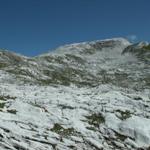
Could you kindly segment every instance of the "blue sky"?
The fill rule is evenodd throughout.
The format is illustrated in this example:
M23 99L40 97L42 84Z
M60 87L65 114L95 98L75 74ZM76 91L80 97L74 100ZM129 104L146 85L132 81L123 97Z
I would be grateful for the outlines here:
M150 41L150 0L0 0L0 47L4 48L29 56L34 56L45 52L49 50L65 44L86 41L102 39L114 37L128 37L132 39L137 41L142 40Z

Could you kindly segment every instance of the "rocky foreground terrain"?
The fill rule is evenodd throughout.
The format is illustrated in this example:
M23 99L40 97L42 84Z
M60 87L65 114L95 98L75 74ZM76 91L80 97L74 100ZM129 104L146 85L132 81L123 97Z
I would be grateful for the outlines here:
M66 45L44 54L31 58L19 55L9 51L3 50L0 51L0 150L150 150L150 44L145 42L133 44L123 38L115 38L101 41L88 42Z

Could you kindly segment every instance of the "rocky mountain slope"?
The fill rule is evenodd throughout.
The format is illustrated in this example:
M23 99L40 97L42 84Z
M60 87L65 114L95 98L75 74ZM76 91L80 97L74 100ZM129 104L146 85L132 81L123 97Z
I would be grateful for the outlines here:
M79 43L62 46L50 52L31 58L19 55L9 51L0 50L0 149L7 150L55 150L103 150L150 150L150 59L150 44L144 42L133 44L123 38L115 38L107 40Z

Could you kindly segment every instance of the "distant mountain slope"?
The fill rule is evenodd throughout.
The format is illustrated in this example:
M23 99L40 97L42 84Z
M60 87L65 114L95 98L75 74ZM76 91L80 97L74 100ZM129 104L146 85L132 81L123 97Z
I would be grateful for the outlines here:
M97 86L102 83L106 82L114 84L120 84L120 86L124 86L128 87L132 81L132 86L139 84L134 78L136 69L136 75L140 76L140 80L143 80L144 82L137 86L141 88L147 84L147 77L149 74L149 50L143 49L138 50L137 45L131 44L126 40L122 38L115 38L117 39L103 40L105 41L86 42L77 44L73 44L60 47L54 51L38 56L31 58L23 57L7 51L1 53L0 57L1 61L0 65L1 69L13 76L16 78L10 82L16 81L26 83L30 82L30 83L46 85L53 84L58 84L67 85L74 84L78 86ZM144 60L143 67L145 67L144 76L141 71L142 67L138 63L143 63L138 60ZM119 71L120 68L123 71Z

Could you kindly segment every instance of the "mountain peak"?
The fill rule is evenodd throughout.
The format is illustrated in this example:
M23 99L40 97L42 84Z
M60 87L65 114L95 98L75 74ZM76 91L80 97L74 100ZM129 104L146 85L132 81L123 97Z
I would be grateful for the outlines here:
M121 45L122 47L126 47L132 44L126 39L124 38L112 38L110 39L99 40L91 41L81 42L79 43L67 44L59 47L54 50L47 52L49 53L47 53L43 55L48 55L52 53L58 54L73 53L71 52L76 53L80 53L86 49L91 49L96 48L98 50L99 48L99 50L106 47L112 47L116 45Z

